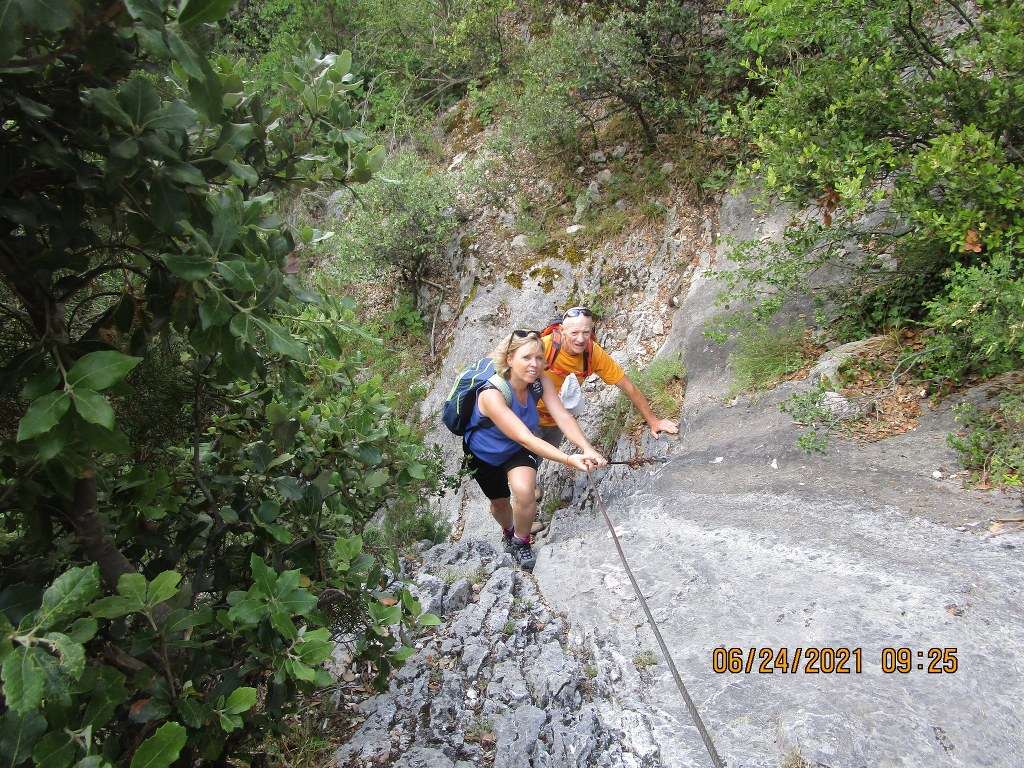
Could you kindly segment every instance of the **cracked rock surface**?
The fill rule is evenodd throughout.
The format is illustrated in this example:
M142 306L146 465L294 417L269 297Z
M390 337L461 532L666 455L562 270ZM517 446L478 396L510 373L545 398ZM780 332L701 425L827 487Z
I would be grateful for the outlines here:
M338 766L392 765L407 768L452 768L458 766L492 765L498 768L614 766L658 767L661 761L649 742L635 746L627 734L604 718L595 703L597 669L586 662L587 649L569 644L565 619L546 606L533 577L513 568L511 558L484 541L468 540L430 548L413 580L423 607L445 620L432 635L420 640L416 653L397 674L389 691L362 702L363 725L334 757Z

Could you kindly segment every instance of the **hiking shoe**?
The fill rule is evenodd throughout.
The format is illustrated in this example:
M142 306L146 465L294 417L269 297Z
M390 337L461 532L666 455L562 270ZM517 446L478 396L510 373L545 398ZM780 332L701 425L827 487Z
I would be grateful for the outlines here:
M512 548L513 536L503 533L501 540L501 546L503 551L512 554Z
M536 558L530 545L517 539L513 538L510 544L511 548L509 551L515 561L518 563L522 570L532 572L536 563Z

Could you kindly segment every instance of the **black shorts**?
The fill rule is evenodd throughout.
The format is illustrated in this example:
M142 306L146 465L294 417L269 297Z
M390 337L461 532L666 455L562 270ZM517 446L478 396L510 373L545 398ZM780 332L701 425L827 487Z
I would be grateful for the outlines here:
M491 500L510 498L511 492L508 481L508 472L517 467L526 466L536 470L539 463L539 457L523 447L499 466L492 465L482 460L470 452L464 444L463 449L466 455L465 466L471 470L476 481L486 497Z

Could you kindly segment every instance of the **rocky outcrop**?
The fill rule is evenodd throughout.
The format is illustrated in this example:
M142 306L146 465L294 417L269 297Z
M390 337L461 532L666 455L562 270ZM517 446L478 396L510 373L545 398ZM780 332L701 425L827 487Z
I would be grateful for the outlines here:
M385 765L407 768L461 768L481 765L501 768L603 766L656 768L661 765L658 751L649 744L637 745L601 713L608 706L608 692L588 658L592 650L570 644L565 618L548 608L533 577L514 568L510 557L478 539L435 546L424 554L422 565L411 579L423 607L444 619L433 634L418 641L417 650L395 677L389 690L363 702L358 708L365 721L335 756L338 767Z

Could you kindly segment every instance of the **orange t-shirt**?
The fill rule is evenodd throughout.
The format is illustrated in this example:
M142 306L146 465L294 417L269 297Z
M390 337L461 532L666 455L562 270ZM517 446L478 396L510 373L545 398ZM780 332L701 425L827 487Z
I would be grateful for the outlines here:
M582 374L584 370L583 355L570 355L564 343L553 365L566 373L563 375L549 369L545 372L555 386L556 390L560 390L568 374L575 374L582 385L584 380ZM625 371L595 342L590 355L592 373L597 374L606 384L615 385L625 376ZM541 399L538 405L541 426L551 426L555 424ZM550 352L553 341L552 335L542 337L545 360Z

